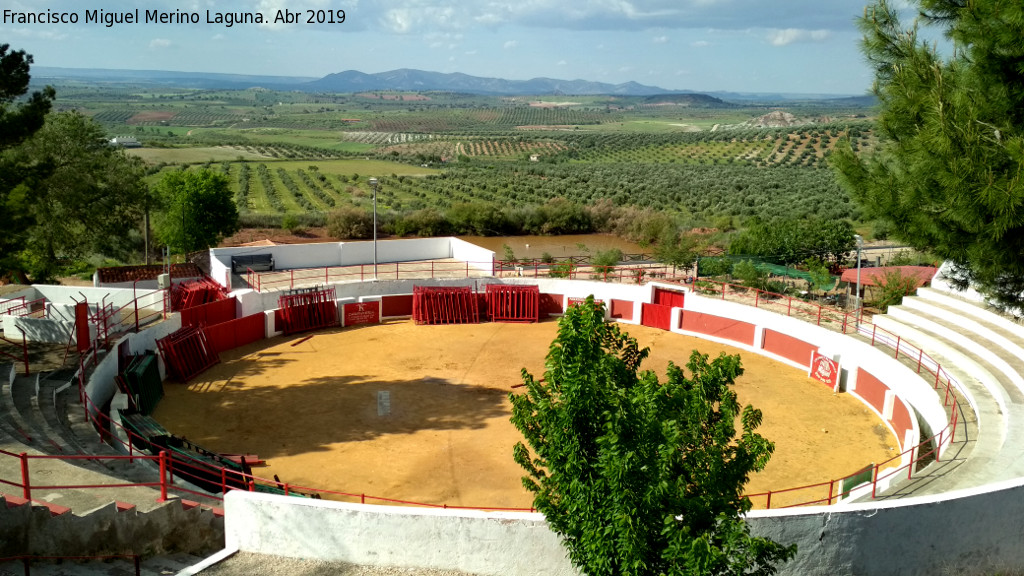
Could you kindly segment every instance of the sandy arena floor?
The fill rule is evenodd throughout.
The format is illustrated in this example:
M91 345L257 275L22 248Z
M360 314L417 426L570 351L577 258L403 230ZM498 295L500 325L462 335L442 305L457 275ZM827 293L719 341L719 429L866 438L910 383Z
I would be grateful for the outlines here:
M522 366L538 377L558 323L417 326L410 321L392 321L385 324L316 333L274 338L226 353L219 364L186 385L165 383L165 395L154 416L170 431L221 453L254 453L268 462L253 472L270 479L275 474L290 484L425 503L483 507L530 507L531 495L521 486L522 469L512 461L512 447L522 437L509 421L508 393L520 380ZM808 379L806 373L755 354L741 352L745 373L736 384L740 402L762 409L765 419L759 431L777 446L769 466L749 482L747 494L795 487L842 477L871 462L881 462L896 454L896 441L877 417L855 399ZM693 347L712 355L738 349L641 326L623 327L652 351L643 368L655 370L662 379L669 359L684 366ZM827 496L828 487L772 496L772 507ZM764 498L755 498L755 507L764 507Z

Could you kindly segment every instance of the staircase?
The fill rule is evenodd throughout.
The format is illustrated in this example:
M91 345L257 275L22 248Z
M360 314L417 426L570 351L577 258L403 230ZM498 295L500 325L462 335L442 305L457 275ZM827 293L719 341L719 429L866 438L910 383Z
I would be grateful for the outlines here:
M888 314L874 317L874 324L899 335L904 340L924 350L936 360L964 386L966 399L975 413L977 421L973 434L954 456L955 460L945 465L934 465L923 471L918 480L899 484L889 496L935 494L1024 476L1024 459L1020 458L1020 446L1024 440L1024 326L985 307L983 303L962 298L954 293L939 288L920 288L916 296L905 297L901 305L889 307Z
M153 483L159 481L159 469L155 462L123 459L28 459L32 501L24 500L21 487L0 483L0 574L25 574L22 560L3 560L12 556L91 556L130 553L142 556L142 574L172 574L201 560L201 556L223 548L223 511L176 497L159 503L159 489L145 486L123 486L115 488L46 488L50 486ZM0 451L31 456L121 456L122 452L102 441L79 403L77 384L68 370L22 376L11 370L10 365L0 365ZM33 559L30 566L32 574L135 574L134 562L130 559L84 562ZM20 484L22 476L20 457L0 454L0 479Z

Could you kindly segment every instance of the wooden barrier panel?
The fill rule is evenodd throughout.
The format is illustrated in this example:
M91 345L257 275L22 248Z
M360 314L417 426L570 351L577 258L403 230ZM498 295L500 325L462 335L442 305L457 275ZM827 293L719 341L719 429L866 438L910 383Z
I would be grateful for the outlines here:
M687 331L695 332L738 342L753 346L755 325L749 323L704 313L684 310L681 316L680 328ZM809 353L803 360L805 364L810 358Z
M199 325L210 326L236 319L236 297L207 303L181 310L181 318L183 326L190 326Z
M610 314L611 318L627 320L632 320L633 316L634 302L627 300L612 299Z
M883 382L866 371L862 368L858 368L856 387L854 392L872 406L880 413L884 413L885 399L886 393L889 389Z
M266 325L264 313L257 313L252 315L210 326L206 328L207 339L212 347L218 354L254 342L264 339L266 335Z
M907 430L913 430L912 417L909 410L903 401L897 396L894 401L892 417L890 421L897 433L897 437L902 443L902 438Z
M383 296L381 302L381 315L384 317L392 317L413 316L413 295L394 295L392 296Z
M817 350L817 346L794 337L771 329L765 329L762 345L763 350L790 360L804 366L807 366L813 352Z
M563 308L562 303L565 296L561 294L545 293L541 293L539 296L539 313L543 315L559 314L563 313Z
M664 305L642 303L641 325L652 327L670 331L672 307Z
M75 305L76 350L80 353L84 352L90 348L92 344L90 335L89 322L89 310L87 302L82 302Z
M653 297L653 304L664 305L672 307L684 307L685 292L684 292L655 287Z

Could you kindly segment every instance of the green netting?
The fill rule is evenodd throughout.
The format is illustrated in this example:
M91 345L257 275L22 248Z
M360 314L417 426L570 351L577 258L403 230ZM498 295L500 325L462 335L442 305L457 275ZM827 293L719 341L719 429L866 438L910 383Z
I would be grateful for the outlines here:
M808 282L810 278L810 273L789 267L767 262L758 257L750 256L735 256L729 255L720 257L708 258L702 258L698 263L698 275L705 276L704 272L701 271L701 262L718 258L724 258L730 260L733 264L745 260L751 261L757 266L768 270L772 275L800 279ZM833 285L838 280L838 276L831 276Z

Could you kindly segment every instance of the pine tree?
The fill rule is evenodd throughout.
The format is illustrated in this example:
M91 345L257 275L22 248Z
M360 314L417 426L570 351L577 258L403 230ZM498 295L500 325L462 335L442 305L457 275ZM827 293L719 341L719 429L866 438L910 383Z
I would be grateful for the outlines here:
M920 38L917 24L904 29L895 10L887 0L879 0L869 7L858 23L864 35L863 50L876 75L873 92L881 102L878 120L879 144L871 153L854 154L847 140L832 157L841 181L863 208L867 217L892 222L892 236L951 261L960 273L961 283L972 282L999 304L1020 307L1024 300L1024 110L1024 3L993 0L918 0L923 23L940 27L953 46L948 56Z

